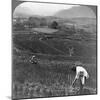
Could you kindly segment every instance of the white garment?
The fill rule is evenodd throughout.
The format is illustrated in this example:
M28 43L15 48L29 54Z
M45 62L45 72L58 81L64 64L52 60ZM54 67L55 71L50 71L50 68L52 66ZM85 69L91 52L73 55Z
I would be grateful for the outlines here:
M85 82L85 77L83 77L85 76L81 77L81 81L84 86Z
M86 77L87 80L89 77L88 73L87 73L86 69L80 66L77 66L76 69L76 74L75 78L78 79L79 79L80 73L81 71L83 73L83 77ZM81 80L85 81L84 78Z

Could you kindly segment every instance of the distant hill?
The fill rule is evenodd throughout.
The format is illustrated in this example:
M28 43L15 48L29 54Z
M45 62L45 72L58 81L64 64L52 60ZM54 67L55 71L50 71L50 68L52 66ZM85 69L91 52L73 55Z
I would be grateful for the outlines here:
M66 18L64 19L69 18L73 18L82 17L91 18L95 18L95 16L96 18L95 13L91 10L92 9L86 6L77 6L73 7L69 9L65 9L57 12L54 16L62 18Z
M96 25L96 18L92 18L84 17L78 17L77 18L73 18L69 19L76 23L79 24L92 24Z

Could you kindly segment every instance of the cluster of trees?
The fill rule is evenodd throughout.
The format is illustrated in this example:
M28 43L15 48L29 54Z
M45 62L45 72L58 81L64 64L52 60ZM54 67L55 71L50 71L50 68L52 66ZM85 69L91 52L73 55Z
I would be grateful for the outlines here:
M34 28L41 27L46 27L54 29L58 29L64 31L65 32L69 31L68 32L74 33L78 30L76 30L74 25L71 27L70 28L62 24L61 24L58 22L54 20L55 21L49 21L45 18L34 17L30 17L26 20L23 20L23 18L17 18L16 22L13 24L13 29L16 30L20 30L18 31L23 30ZM83 30L79 30L82 31L79 33L83 33Z
M15 23L13 23L13 26L14 30L23 30L32 28L39 27L46 26L47 24L46 20L43 18L29 17L27 20L23 21L23 19L19 18L21 19L17 18Z
M18 31L22 30L29 29L37 27L47 27L55 29L58 29L59 27L59 26L58 22L54 21L48 23L46 19L44 18L30 17L26 20L24 22L23 19L19 18L18 17L15 23L13 23L13 29L16 30L20 30Z
M54 21L50 24L50 26L49 27L54 29L58 29L59 27L59 26L58 22Z

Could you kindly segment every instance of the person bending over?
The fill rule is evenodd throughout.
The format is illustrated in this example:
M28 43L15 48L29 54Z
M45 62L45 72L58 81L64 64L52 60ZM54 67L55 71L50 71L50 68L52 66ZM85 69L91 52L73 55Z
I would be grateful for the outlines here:
M89 75L87 71L83 66L82 63L78 63L80 62L74 64L76 65L71 69L75 72L76 72L76 75L74 80L72 84L72 87L75 87L75 84L78 79L80 83L80 87L79 91L81 92L82 91L84 86L86 82L86 79L90 78L89 77Z

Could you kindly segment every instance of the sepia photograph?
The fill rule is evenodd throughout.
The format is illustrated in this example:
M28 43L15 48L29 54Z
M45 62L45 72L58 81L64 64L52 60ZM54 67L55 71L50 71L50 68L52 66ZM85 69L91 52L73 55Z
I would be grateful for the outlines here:
M96 95L97 93L97 37L97 6L91 5L72 4L62 3L42 2L23 0L12 0L12 100L26 99L43 98L55 97L59 97L91 95Z

